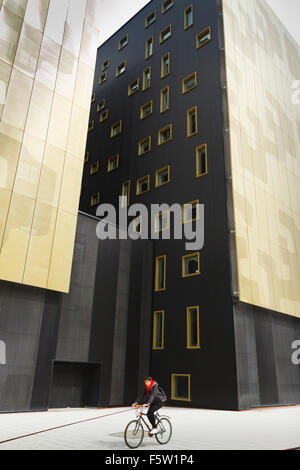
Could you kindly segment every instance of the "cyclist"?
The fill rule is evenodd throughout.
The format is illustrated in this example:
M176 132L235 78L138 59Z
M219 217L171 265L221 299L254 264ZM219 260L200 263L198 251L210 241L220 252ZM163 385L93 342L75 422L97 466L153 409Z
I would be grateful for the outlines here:
M136 402L132 405L133 407L139 404L149 408L147 416L151 424L152 428L149 433L150 436L156 435L158 431L156 427L155 421L155 417L154 413L164 406L167 399L167 397L165 393L159 385L158 382L154 381L151 376L147 376L144 381L145 385L145 389L142 396L136 400Z

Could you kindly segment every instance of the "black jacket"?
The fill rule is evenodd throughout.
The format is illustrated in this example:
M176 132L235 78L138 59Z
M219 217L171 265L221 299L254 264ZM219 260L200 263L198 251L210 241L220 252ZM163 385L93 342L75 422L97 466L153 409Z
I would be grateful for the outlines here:
M149 406L153 404L156 404L160 402L164 403L166 400L166 398L164 394L159 387L159 385L156 381L149 393L149 395L147 395L147 391L145 388L143 395L139 397L136 401L137 404L148 404Z

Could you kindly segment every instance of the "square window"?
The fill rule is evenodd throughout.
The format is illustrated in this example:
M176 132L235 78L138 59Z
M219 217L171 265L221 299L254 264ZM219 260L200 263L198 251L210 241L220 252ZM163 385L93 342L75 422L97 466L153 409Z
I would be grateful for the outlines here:
M137 181L137 189L136 193L138 196L143 194L149 191L150 189L150 177L149 175L142 178Z
M208 166L207 159L208 161L207 152L207 145L205 144L196 149L196 177L199 178L203 176L208 174Z
M156 20L156 10L146 18L145 23L145 27L147 28L153 24Z
M188 277L197 276L201 274L200 269L200 252L188 255L187 255L182 258L182 277Z
M90 152L86 152L85 157L85 158L84 162L87 163L89 162L90 154Z
M131 83L128 88L128 96L130 96L137 92L139 89L139 79L137 79Z
M160 44L164 43L167 40L172 36L172 29L171 25L170 25L160 33Z
M103 100L99 102L97 108L97 112L103 111L105 108L106 102L104 98Z
M100 194L99 192L97 193L92 195L91 198L91 206L93 207L100 204Z
M91 103L94 103L96 99L96 95L94 92L91 99Z
M128 44L128 33L126 36L122 38L119 42L119 51L126 47Z
M147 137L139 142L138 155L141 156L146 154L150 152L151 150L151 137Z
M187 310L187 348L190 349L199 349L200 347L200 336L199 313L199 308L198 306L196 307L188 307Z
M150 67L146 69L143 74L143 91L144 91L150 88L151 84L151 67Z
M122 121L120 121L116 123L111 127L111 138L113 138L121 134L122 130Z
M147 103L141 107L140 116L140 118L141 120L146 118L150 116L152 114L153 110L153 102L151 99L151 101Z
M102 123L106 120L107 120L109 116L109 112L110 111L106 110L102 112L101 111L100 118L100 123Z
M146 41L146 59L150 58L153 55L154 51L154 41L153 36Z
M167 0L163 2L162 7L162 14L164 14L170 10L174 5L174 0Z
M99 160L98 162L92 163L90 167L90 175L93 175L99 172L99 167L100 165Z
M125 61L117 67L116 72L116 78L117 78L123 74L125 73L126 69L126 61Z
M182 86L182 93L184 94L190 91L197 86L197 74L196 72L183 79Z
M163 113L169 110L170 102L169 90L169 86L168 86L161 91L160 102L160 113Z
M192 5L185 9L184 16L184 29L186 30L193 26L194 20L193 5Z
M166 290L166 257L165 255L156 258L155 273L155 292L160 292Z
M102 71L104 71L108 68L110 64L110 60L106 60L103 64L102 67Z
M169 230L170 228L170 212L168 211L164 212L162 212L155 215L155 223L154 232L157 233L163 232Z
M94 120L90 122L88 128L88 132L90 132L94 129L95 125L95 121Z
M155 313L154 311L153 324L153 349L156 350L160 350L164 349L164 316L165 312L163 311L156 311Z
M100 76L99 83L101 86L107 79L107 74L106 72Z
M158 141L158 145L162 145L171 141L172 139L172 125L170 125L164 128L159 131Z
M127 206L125 203L125 199L122 200L122 204L121 207L124 208L129 206L130 204L130 188L131 184L130 180L123 183L122 188L122 196L123 198L127 198Z
M173 374L171 380L171 399L173 400L184 401L191 401L190 388L190 379L191 379L190 375L186 374Z
M209 27L197 35L196 39L197 47L198 49L202 47L211 41L212 37L211 31L211 27Z
M161 64L161 78L164 78L170 74L170 53L169 53L162 57Z
M106 171L110 172L114 171L119 168L119 153L118 155L111 157L108 161L108 170Z
M170 182L170 166L168 166L156 172L156 188L162 187Z
M198 132L198 126L197 111L197 107L193 107L193 108L187 111L187 137L191 137L197 134Z
M199 220L200 215L199 206L199 200L197 200L183 205L183 224L193 222L197 220Z

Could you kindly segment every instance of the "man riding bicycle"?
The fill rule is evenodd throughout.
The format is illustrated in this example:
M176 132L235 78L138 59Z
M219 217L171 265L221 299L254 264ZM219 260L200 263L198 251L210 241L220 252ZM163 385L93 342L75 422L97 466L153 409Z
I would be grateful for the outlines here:
M148 413L147 415L152 427L149 433L150 436L157 434L158 430L157 430L155 421L155 417L154 413L163 407L167 399L167 397L165 393L159 385L151 376L147 376L144 381L145 383L145 389L142 396L136 400L136 402L131 406L142 405L145 407L149 407Z

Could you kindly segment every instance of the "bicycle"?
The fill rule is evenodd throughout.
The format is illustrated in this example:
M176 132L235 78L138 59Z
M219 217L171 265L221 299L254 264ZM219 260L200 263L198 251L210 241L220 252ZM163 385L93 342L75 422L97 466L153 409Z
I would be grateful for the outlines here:
M143 413L143 406L139 405L135 405L135 410L137 418L128 424L125 430L124 436L125 442L128 447L132 449L136 449L141 445L144 438L145 432L144 425L150 432L151 428L145 420L143 416L148 416ZM159 432L155 436L158 443L162 445L166 445L170 441L172 434L172 426L170 420L168 416L161 416L157 411L156 416L157 421L156 426Z

